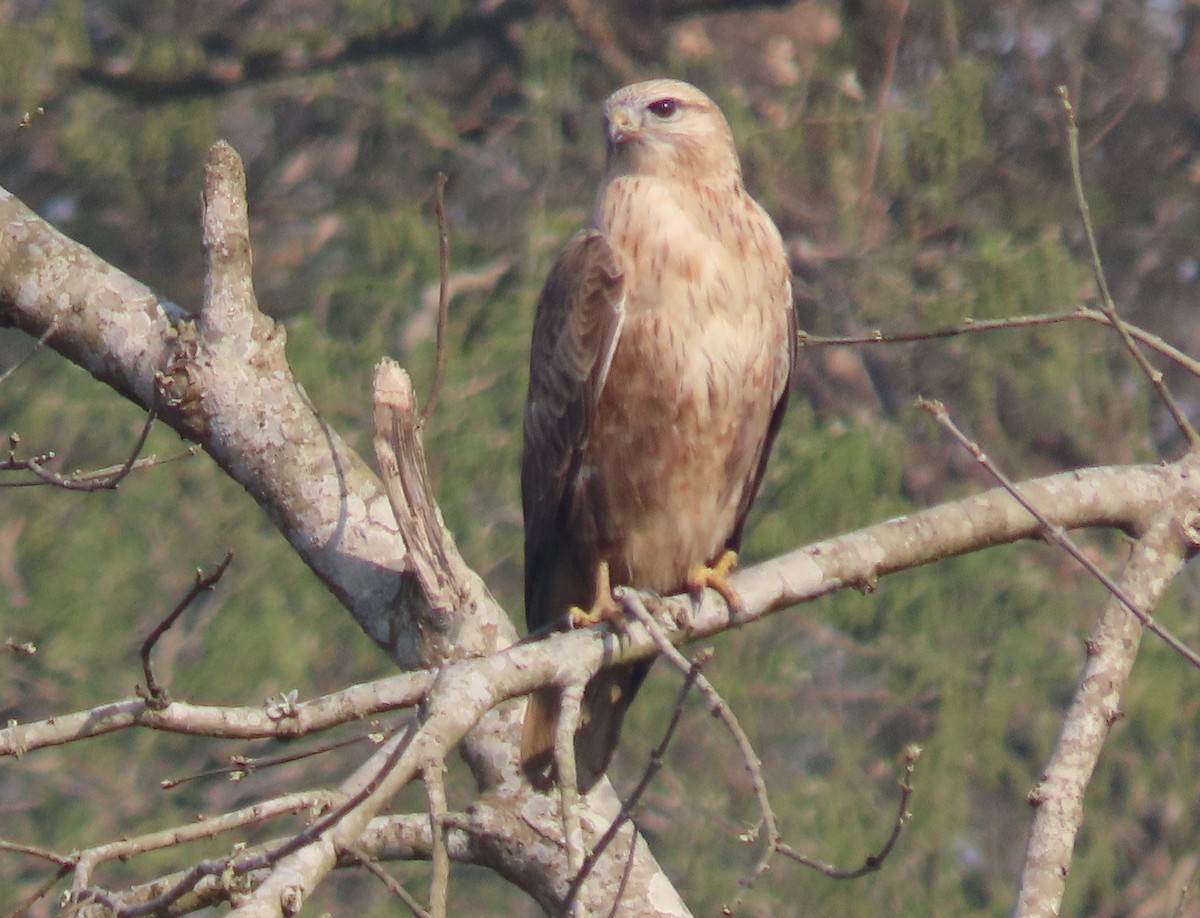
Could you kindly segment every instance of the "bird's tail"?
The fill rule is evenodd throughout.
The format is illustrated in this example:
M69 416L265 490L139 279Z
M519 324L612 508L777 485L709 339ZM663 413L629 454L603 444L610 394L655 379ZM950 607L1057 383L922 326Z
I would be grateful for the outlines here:
M605 774L616 747L624 715L648 668L646 663L609 668L596 675L585 689L580 724L575 736L575 752L578 790L585 794ZM522 768L534 788L546 791L557 779L554 750L561 695L556 689L542 689L530 695L524 721L521 745Z

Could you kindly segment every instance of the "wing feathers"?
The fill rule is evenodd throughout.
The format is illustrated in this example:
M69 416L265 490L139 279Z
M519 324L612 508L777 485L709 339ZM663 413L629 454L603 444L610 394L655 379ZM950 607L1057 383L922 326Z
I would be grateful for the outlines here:
M526 616L529 629L545 626L547 611L533 600L531 587L546 570L548 544L554 540L565 492L591 430L594 408L604 385L623 321L623 274L611 248L599 232L593 230L577 233L567 244L548 277L537 306L530 357L530 381L525 413L522 488L525 519Z

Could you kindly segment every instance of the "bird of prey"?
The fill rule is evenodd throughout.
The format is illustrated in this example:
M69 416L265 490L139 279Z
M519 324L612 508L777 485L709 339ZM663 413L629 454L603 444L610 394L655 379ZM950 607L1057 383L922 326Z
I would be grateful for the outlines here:
M589 225L569 240L544 283L534 322L524 428L522 491L525 528L525 608L529 631L568 626L581 610L613 611L610 586L628 585L666 595L713 585L733 597L725 580L787 401L796 340L789 265L778 229L745 189L730 126L714 102L692 84L658 78L619 89L604 104L608 161ZM639 663L603 669L587 686L575 746L579 789L585 793L604 774L615 747L622 718L650 664ZM530 696L520 749L524 770L534 785L543 789L554 783L554 739L560 693L549 687Z

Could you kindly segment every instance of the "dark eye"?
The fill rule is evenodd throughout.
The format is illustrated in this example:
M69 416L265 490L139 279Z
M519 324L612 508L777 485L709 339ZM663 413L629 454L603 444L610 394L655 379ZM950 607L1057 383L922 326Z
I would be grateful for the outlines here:
M679 104L677 100L669 98L665 98L655 101L648 105L648 110L660 119L668 119L674 116L677 112L679 108Z

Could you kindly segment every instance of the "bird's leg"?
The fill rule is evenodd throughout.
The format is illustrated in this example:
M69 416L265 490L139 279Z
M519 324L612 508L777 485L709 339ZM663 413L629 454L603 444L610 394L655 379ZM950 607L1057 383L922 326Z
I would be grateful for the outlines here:
M623 613L623 609L620 603L613 597L608 562L602 561L598 563L595 589L591 608L586 610L573 606L568 611L569 626L573 629L589 627L603 621L621 620Z
M729 581L728 577L733 568L737 565L738 557L736 551L727 548L715 561L712 565L696 565L689 569L686 582L689 592L696 594L706 588L712 588L722 596L732 611L740 611L745 607L740 596Z

